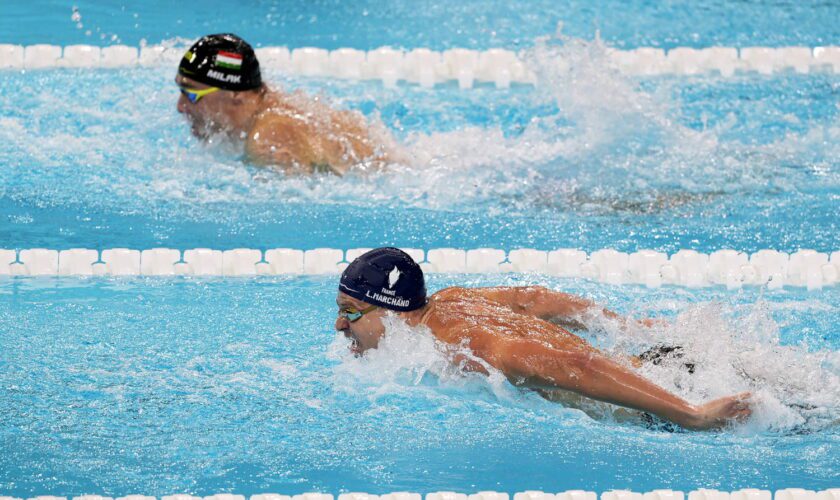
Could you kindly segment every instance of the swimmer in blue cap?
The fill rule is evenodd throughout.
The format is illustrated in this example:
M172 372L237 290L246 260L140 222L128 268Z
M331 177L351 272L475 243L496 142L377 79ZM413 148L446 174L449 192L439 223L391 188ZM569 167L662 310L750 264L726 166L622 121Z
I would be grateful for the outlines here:
M350 264L341 276L337 301L339 310L335 328L352 341L351 349L358 355L375 348L386 331L381 319L387 314L394 314L413 327L426 326L437 340L452 346L468 346L476 357L504 373L512 383L532 388L570 391L586 397L651 413L690 429L708 429L721 427L732 421L742 421L751 414L750 393L743 393L717 399L701 405L693 405L640 376L629 367L608 357L557 323L580 325L583 318L595 311L620 320L617 314L597 306L589 300L542 287L448 288L427 297L423 273L419 265L406 253L396 248L380 248L365 253ZM483 366L460 355L452 359L467 370L488 373Z
M307 173L325 171L342 174L352 167L377 168L388 161L393 141L385 131L372 128L360 113L333 109L318 98L312 98L300 92L290 93L269 89L262 79L259 62L252 47L238 36L231 34L215 34L202 37L187 50L180 62L175 81L181 92L177 105L178 111L186 116L195 136L207 140L218 134L243 143L246 156L251 163L276 167L291 173Z

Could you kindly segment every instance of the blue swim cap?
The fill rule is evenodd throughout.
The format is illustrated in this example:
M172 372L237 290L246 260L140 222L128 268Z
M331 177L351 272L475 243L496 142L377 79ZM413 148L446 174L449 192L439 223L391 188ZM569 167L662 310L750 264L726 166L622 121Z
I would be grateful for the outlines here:
M384 247L369 251L355 259L342 274L339 286L340 291L358 300L391 310L403 312L415 310L425 305L427 301L425 284L422 269L407 253L392 247Z

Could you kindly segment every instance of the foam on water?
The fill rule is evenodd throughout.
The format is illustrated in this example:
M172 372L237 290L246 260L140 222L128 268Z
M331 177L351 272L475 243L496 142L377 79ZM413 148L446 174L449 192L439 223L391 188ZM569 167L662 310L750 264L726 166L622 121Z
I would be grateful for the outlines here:
M754 393L755 413L746 428L754 430L813 431L838 425L837 415L840 410L840 353L832 350L810 351L806 343L785 346L780 343L779 326L771 316L768 304L761 300L756 303L735 306L721 302L712 302L688 307L675 318L673 327L655 332L660 342L684 346L685 358L656 365L643 365L642 373L666 388L677 391L687 399L697 402L743 391ZM686 372L683 362L692 362L696 367L693 375Z
M535 91L515 96L516 101L535 112L521 130L511 134L495 123L486 128L462 123L457 131L408 130L404 140L412 163L379 174L351 175L349 180L326 176L305 180L241 166L240 149L219 145L203 147L190 138L174 109L175 91L148 79L138 85L139 95L125 95L123 86L109 83L110 71L97 75L85 90L50 89L51 80L59 82L73 75L34 74L32 78L48 88L34 97L35 114L3 117L4 160L15 165L23 158L50 169L69 170L76 179L116 192L119 204L138 198L147 204L177 200L200 204L296 201L466 210L491 208L528 210L548 204L560 208L582 204L607 205L655 200L663 196L692 201L696 196L773 189L811 189L814 178L809 170L821 171L820 183L838 184L837 162L840 132L836 114L830 122L813 124L804 134L791 133L762 145L720 140L734 126L725 120L701 131L687 125L668 81L648 91L635 80L621 75L609 62L603 42L574 39L542 39L525 57L540 81ZM364 95L340 98L338 102L381 101L378 105L386 108L395 96L367 85L336 84ZM410 89L421 100L414 106L436 106L434 96ZM803 172L778 172L792 161L812 166ZM556 109L548 114L536 110L547 107ZM503 101L507 97L485 90ZM136 72L121 72L129 78Z
M667 359L658 365L648 363L639 368L640 373L661 386L695 404L745 391L753 393L754 413L748 422L737 427L739 434L753 434L768 431L786 433L806 433L835 428L840 422L840 353L832 350L809 350L807 344L781 345L778 325L770 313L771 305L761 300L755 303L735 305L719 301L695 304L681 303L675 319L654 329L640 328L628 329L603 318L595 318L596 331L587 335L616 360L655 345L677 345L683 348L684 357ZM460 390L466 393L486 393L505 405L516 407L544 407L547 403L512 386L501 373L474 356L467 348L451 348L436 340L425 327L411 328L395 316L386 319L386 333L377 348L355 358L348 350L348 342L339 333L330 346L330 357L340 362L333 372L333 382L339 390L354 393L365 392L373 403L384 394L405 394L412 391ZM450 361L456 352L478 362L490 372L489 377L462 371ZM581 407L605 420L622 419L622 413L603 405L577 402L576 407ZM684 363L695 365L693 373L688 372Z
M4 417L0 432L0 489L22 498L49 491L82 494L97 486L113 497L141 490L160 496L176 490L207 494L225 487L246 494L268 491L430 491L456 487L511 491L536 486L551 491L571 489L581 482L600 490L624 487L646 491L664 485L681 489L708 486L781 488L807 477L813 487L830 488L836 476L838 427L830 422L838 413L838 337L830 308L837 308L837 288L814 294L801 290L773 290L760 299L757 291L649 289L521 275L479 276L429 276L428 287L541 284L588 297L634 317L663 316L675 322L673 329L622 331L605 321L585 335L606 352L639 352L657 343L681 343L698 370L689 378L676 362L645 368L643 374L694 402L746 388L762 399L753 423L717 433L671 433L620 418L602 406L583 406L585 413L513 387L500 375L464 374L450 363L453 353L422 330L411 330L393 319L381 347L360 358L351 357L345 340L330 330L335 317L335 277L266 277L246 280L130 278L115 280L62 279L0 279L0 386L0 408Z
M520 132L507 135L500 127L478 128L470 126L456 132L410 133L406 141L415 161L411 169L396 169L372 180L390 186L386 193L403 193L399 201L438 209L495 206L524 210L548 206L558 209L600 205L603 212L648 203L653 209L684 204L728 194L807 190L838 185L837 157L840 132L838 116L801 134L794 132L763 143L753 144L739 140L722 140L735 126L736 117L732 114L712 127L698 130L686 125L680 102L672 97L674 83L666 79L651 91L646 89L635 79L621 75L609 60L604 43L570 39L544 39L526 54L526 60L539 79L531 100L557 110L549 115L536 114ZM416 169L423 175L409 175Z
M411 390L416 386L442 385L449 387L468 388L477 385L491 388L494 395L510 400L512 393L503 374L472 354L468 348L449 346L438 341L426 327L411 328L395 315L388 315L384 321L386 333L377 349L371 349L362 356L352 356L340 332L330 346L330 356L342 363L334 370L334 380L337 388L354 392L358 390L359 384L375 387L374 395L384 392L402 390L407 387ZM487 376L464 371L452 360L461 355L466 360L478 363L491 373Z
M344 246L373 246L386 240L407 246L500 246L653 248L670 252L686 247L707 251L724 245L748 251L768 247L791 251L806 246L833 252L832 195L839 185L840 129L834 93L836 75L676 79L630 79L611 67L603 42L569 38L541 40L525 55L541 81L537 87L519 86L505 91L486 86L463 92L452 84L431 90L408 85L386 90L378 83L293 78L271 71L265 79L288 89L301 89L344 108L357 109L394 134L409 161L379 172L297 177L245 164L240 147L221 141L201 145L175 110L174 69L77 70L64 69L11 74L0 82L0 201L8 211L11 246L210 246L292 246L305 248L334 245L334 224L346 227L371 218L364 228L355 228Z

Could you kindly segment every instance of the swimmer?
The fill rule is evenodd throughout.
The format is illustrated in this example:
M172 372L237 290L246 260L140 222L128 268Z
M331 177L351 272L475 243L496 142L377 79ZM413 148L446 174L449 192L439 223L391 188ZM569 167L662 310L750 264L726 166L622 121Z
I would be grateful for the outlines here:
M700 405L691 404L637 374L628 364L610 358L560 325L579 325L588 314L599 313L624 322L629 321L580 297L539 287L449 288L437 292L427 298L422 270L407 253L395 248L380 248L365 253L350 264L341 276L337 298L338 312L335 328L352 341L351 350L358 355L377 347L386 330L382 321L386 314L394 314L411 327L426 326L436 339L456 351L461 346L468 347L477 358L505 374L513 384L538 390L565 390L589 398L650 413L689 429L701 430L719 428L733 422L744 421L751 413L750 393L744 393L716 399ZM488 373L483 364L462 354L453 354L452 361L469 371ZM655 320L645 320L642 324L649 325Z
M176 109L187 118L196 137L206 140L219 133L234 141L244 143L246 160L255 164L278 167L289 173L331 172L340 175L352 167L367 169L378 168L389 161L392 141L386 132L370 126L360 112L333 109L316 97L310 97L301 92L290 93L268 87L262 80L259 63L251 46L235 34L216 34L202 37L183 55L175 81L181 92Z

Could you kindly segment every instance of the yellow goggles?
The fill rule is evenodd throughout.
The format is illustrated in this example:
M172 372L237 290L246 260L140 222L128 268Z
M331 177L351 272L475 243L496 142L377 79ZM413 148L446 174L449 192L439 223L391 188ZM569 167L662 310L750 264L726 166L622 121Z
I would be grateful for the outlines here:
M202 98L205 96L215 92L222 89L215 87L211 87L204 89L196 89L192 88L182 85L178 85L181 93L188 98L189 101L194 104L198 102Z
M351 323L359 320L366 314L374 310L379 306L372 305L364 309L360 310L350 307L344 308L339 311L339 316L345 318Z

